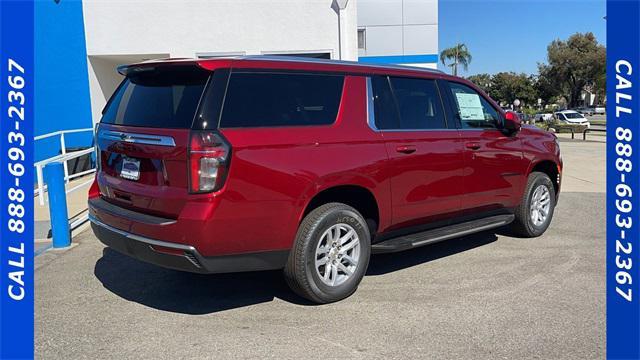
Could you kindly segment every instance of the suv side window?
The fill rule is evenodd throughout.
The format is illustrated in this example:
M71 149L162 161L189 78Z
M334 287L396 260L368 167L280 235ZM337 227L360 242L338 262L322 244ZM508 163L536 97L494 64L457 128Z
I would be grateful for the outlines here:
M373 76L372 81L376 126L380 130L412 130L447 129L443 107L435 81L426 79Z
M455 110L457 110L461 121L461 125L463 129L499 128L500 118L498 111L490 105L488 101L475 90L465 85L454 82L449 82L450 87L454 101L457 107Z
M344 79L344 75L333 75L278 73L235 72L230 75L220 122L220 128L295 126L326 125L333 124L336 119L342 93Z
M400 125L397 108L390 86L388 77L384 76L372 76L371 79L373 101L374 105L375 123L376 128L381 130L392 129L398 129Z
M442 103L434 80L410 78L397 78L391 77L390 81L397 103L400 115L400 129L447 129Z

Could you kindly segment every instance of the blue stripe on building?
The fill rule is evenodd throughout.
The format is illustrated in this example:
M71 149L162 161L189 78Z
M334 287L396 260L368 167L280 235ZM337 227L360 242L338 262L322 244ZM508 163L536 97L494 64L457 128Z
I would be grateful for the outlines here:
M400 64L423 63L438 63L438 54L425 54L423 55L403 55L381 56L367 56L359 57L358 60L359 62L376 64Z
M35 1L35 72L37 76L35 86L35 136L61 130L92 127L91 109L82 1ZM34 156L36 161L59 154L60 148L58 137L36 142ZM92 137L89 133L68 135L64 138L68 147L82 147L91 146Z

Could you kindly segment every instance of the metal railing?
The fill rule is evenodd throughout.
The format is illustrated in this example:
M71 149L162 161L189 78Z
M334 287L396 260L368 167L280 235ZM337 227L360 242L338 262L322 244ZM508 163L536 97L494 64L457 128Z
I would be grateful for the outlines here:
M596 129L588 128L583 131L583 140L586 141L586 138L587 132L605 132L605 134L607 130L605 129Z
M574 127L568 127L560 128L552 127L554 128L549 128L555 130L558 134L562 130L568 129L570 131L571 135L571 139L575 139L575 132L573 128Z
M62 162L63 166L64 182L68 184L70 180L95 172L95 168L69 175L67 161L78 158L85 155L93 153L96 147L92 147L78 151L68 152L65 141L65 134L89 132L93 134L94 128L84 128L82 129L62 130L34 137L35 142L36 141L57 136L59 136L61 154L33 163L36 171L37 188L34 191L34 196L38 196L40 206L45 205L44 194L47 188L44 182L43 174L43 170L46 165L55 162ZM66 190L66 195L90 184L94 180L92 179Z
M605 132L606 134L607 129L601 129L587 128L582 131L581 131L583 139L583 141L586 141L586 136L588 132ZM562 130L569 130L571 134L571 139L575 139L575 133L576 133L573 127L568 126L566 127L550 127L550 129L552 128L559 133L561 129Z

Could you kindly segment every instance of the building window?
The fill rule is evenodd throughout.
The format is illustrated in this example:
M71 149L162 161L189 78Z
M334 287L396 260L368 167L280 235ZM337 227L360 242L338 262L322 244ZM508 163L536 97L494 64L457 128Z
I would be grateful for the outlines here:
M196 53L196 57L198 58L209 59L225 57L244 56L246 53L243 51L240 51L236 52L208 52Z
M366 29L358 29L357 35L358 49L366 49Z
M296 57L317 58L322 59L329 59L331 58L330 53L326 52L318 52L302 53L304 52L296 53L277 53L273 52L275 53L262 53L265 55L287 56Z

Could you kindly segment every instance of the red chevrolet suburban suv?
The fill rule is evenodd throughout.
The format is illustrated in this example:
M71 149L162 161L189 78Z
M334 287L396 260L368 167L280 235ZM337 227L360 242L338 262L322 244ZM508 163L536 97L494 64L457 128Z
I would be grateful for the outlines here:
M558 142L553 134L522 124L515 113L506 112L469 81L433 70L396 66L375 66L349 62L258 56L221 59L166 59L119 67L118 71L126 77L106 105L96 135L98 166L96 179L89 192L89 211L93 230L100 241L118 252L167 268L200 273L213 273L281 269L294 292L316 303L338 301L353 293L365 274L371 253L395 252L510 224L515 234L525 237L540 236L549 226L560 189L562 163Z

